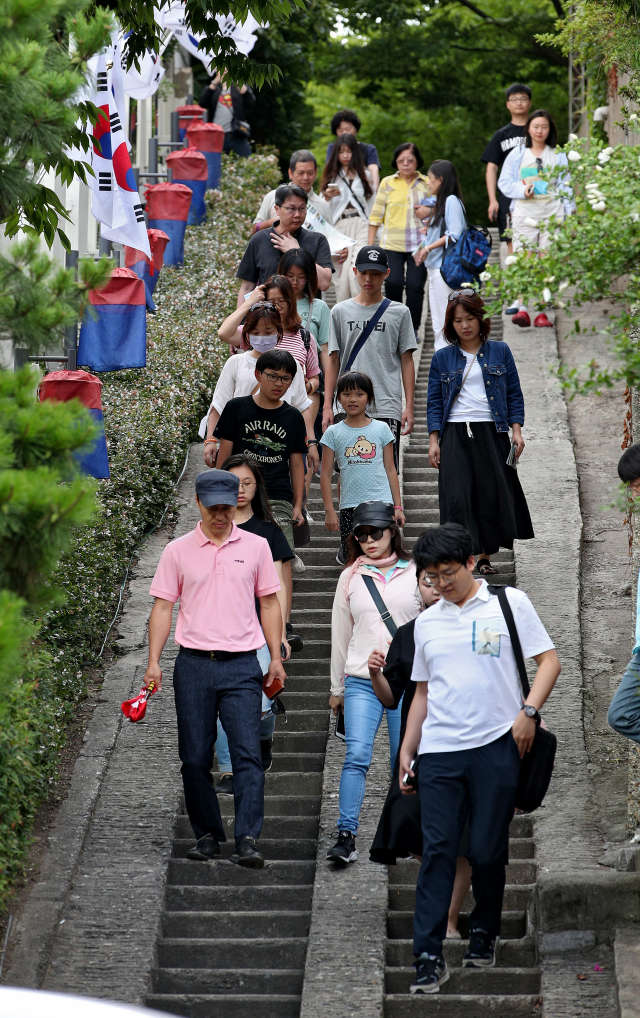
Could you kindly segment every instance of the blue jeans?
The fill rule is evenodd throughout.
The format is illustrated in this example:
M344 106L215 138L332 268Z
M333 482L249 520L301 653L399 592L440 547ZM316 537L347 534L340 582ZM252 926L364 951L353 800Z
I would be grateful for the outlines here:
M509 827L513 814L521 761L510 729L503 736L485 746L459 751L427 753L419 755L419 785L423 838L422 861L417 881L414 920L414 954L441 955L454 882L460 839L467 817L471 817L469 861L472 867L472 886L476 904L469 918L470 931L481 929L493 937L499 936L509 845Z
M262 827L264 812L264 777L260 745L260 721L262 672L254 651L226 660L216 660L190 655L182 651L178 655L174 669L174 689L178 728L178 743L187 812L197 840L209 832L221 843L226 839L212 777L213 749L217 731L217 718L219 713L228 737L234 775L235 829L236 844L246 835L258 839Z
M386 710L390 749L390 764L393 769L399 746L401 719L401 702L395 710L386 709L375 695L370 680L354 676L346 675L344 685L344 707L346 746L346 754L340 781L338 830L357 833L360 813L365 793L365 778L371 763L374 741Z
M631 658L621 683L612 700L608 713L608 723L615 731L640 745L640 652L636 652Z

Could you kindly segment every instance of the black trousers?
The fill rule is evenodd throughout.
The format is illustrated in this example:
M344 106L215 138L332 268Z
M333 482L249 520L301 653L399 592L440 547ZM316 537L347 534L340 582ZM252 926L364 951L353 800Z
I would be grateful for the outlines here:
M245 138L236 138L233 136L234 132L225 132L224 147L223 152L228 153L233 152L242 157L247 157L251 156L251 147L249 141Z
M458 751L421 754L419 758L419 785L423 838L423 856L416 889L416 906L414 916L414 954L441 955L455 875L461 835L468 816L470 821L470 844L468 857L472 867L472 887L476 903L469 920L470 931L480 929L494 937L500 934L502 908L509 843L509 825L513 816L521 760L510 729L498 739L482 747Z
M424 293L427 276L426 266L422 264L416 267L413 257L410 252L402 252L386 250L389 265L390 273L385 282L385 294L387 298L402 303L403 290L406 290L406 303L410 310L414 330L418 329L421 321Z

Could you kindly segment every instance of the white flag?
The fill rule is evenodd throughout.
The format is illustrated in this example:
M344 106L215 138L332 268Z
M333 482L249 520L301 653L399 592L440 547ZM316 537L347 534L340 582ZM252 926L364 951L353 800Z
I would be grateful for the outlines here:
M187 20L185 4L173 1L168 8L154 10L155 20L161 27L173 33L180 45L203 63L209 74L213 74L214 62L213 55L200 48L200 43L205 34L192 31ZM261 27L268 27L268 23L262 26L249 14L244 24L238 24L232 16L217 15L217 19L221 35L234 40L238 52L248 55L254 47L256 39L255 30Z

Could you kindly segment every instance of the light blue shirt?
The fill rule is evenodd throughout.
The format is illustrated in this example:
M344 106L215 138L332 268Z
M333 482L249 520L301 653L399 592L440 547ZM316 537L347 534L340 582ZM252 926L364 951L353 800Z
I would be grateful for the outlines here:
M388 582L395 572L397 570L406 568L409 564L409 560L398 559L398 561L383 574L381 570L371 564L365 564L364 568L377 573L382 577L385 582Z
M336 464L340 471L340 509L354 508L366 501L381 501L393 505L393 498L383 460L383 449L395 440L388 425L382 421L372 420L364 427L353 428L344 421L328 427L322 438L321 443L334 451Z
M463 205L455 195L451 195L446 199L445 208L445 225L444 236L455 243L465 230L467 225ZM446 248L441 246L429 252L425 262L427 268L437 268L441 266ZM441 237L442 222L441 221L429 227L425 240L425 246L436 243Z

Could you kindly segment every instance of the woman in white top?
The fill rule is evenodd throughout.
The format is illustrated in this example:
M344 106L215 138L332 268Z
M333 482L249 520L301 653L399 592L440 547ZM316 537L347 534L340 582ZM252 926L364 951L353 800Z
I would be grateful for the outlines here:
M566 174L561 175L555 183L540 178L540 174L557 166L569 167L565 153L556 153L557 139L557 129L554 120L545 109L533 111L527 122L524 145L513 149L505 159L498 183L500 191L512 199L511 207L514 254L523 249L524 242L542 251L550 246L549 222L553 216L558 222L573 210L571 193ZM525 305L520 299L518 312L513 316L512 321L523 328L532 325ZM534 320L534 327L550 327L552 323L542 311Z
M329 202L334 223L337 229L354 240L354 244L333 259L337 272L334 282L336 293L336 303L358 295L359 289L353 268L357 252L368 243L368 220L374 197L371 172L365 168L360 148L354 134L345 134L338 137L324 169L319 190Z
M507 343L488 340L491 324L479 294L465 290L450 293L444 327L447 346L434 354L430 365L427 406L430 466L438 469L440 524L454 522L464 526L471 535L480 575L493 575L498 571L491 565L490 558L500 547L512 549L514 540L534 538L531 519L515 466L524 448L521 430L524 420L524 401L514 358Z
M218 441L213 436L214 429L226 404L230 399L252 394L258 385L255 373L255 362L262 353L275 347L284 335L279 311L273 304L264 301L264 287L259 287L249 295L244 306L230 316L223 324L220 331L241 311L244 322L242 329L242 341L245 353L231 357L225 362L216 385L209 410L200 425L199 436L205 438L204 451L204 462L212 468L217 458ZM308 437L315 439L311 409L312 403L306 391L303 368L298 363L298 369L291 385L282 398L304 414ZM230 328L235 332L238 322L231 322Z
M393 624L398 627L416 617L421 605L413 562L394 517L394 506L380 501L360 503L353 511L353 530L348 540L348 559L337 586L332 613L331 691L329 704L335 715L343 709L346 744L346 754L340 782L339 798L338 841L328 852L327 859L341 866L357 860L355 841L365 789L365 780L372 758L374 740L386 709L392 770L397 756L401 721L401 703L393 710L384 707L373 690L368 665L369 656L375 649L386 654L392 636L364 580L370 578L390 613Z

